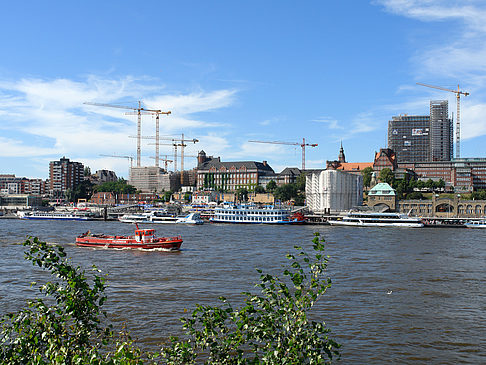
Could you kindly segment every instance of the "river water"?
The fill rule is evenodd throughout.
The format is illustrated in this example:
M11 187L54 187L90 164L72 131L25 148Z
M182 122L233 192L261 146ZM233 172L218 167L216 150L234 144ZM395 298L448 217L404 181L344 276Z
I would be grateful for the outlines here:
M139 344L153 350L170 335L181 334L181 325L178 319L194 309L196 304L216 304L219 296L224 295L236 308L241 301L241 292L252 290L259 277L255 268L274 274L282 273L281 265L286 262L285 254L292 251L295 244L310 248L314 232L319 232L326 241L326 252L330 257L327 275L332 278L332 286L316 306L312 314L313 319L324 320L332 330L331 336L341 344L341 363L352 364L426 363L433 364L486 363L486 230L431 228L415 229L311 226L230 225L206 224L199 226L159 225L155 227L159 236L182 235L184 240L181 252L145 252L134 250L118 250L79 248L74 245L75 236L90 229L93 233L131 234L134 226L116 222L79 222L31 221L0 219L0 314L18 309L26 299L35 295L28 283L48 279L23 259L24 247L15 243L23 242L29 234L46 241L61 244L75 263L87 269L93 264L108 275L108 300L105 306L111 320L120 328L124 323Z

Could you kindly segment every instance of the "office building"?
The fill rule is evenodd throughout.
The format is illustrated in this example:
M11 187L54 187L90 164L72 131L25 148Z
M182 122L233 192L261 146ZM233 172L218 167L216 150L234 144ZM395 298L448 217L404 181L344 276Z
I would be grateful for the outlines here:
M437 161L451 161L453 154L453 129L452 120L448 116L448 101L430 101L430 116L414 116L406 115L395 116L389 121L388 130L388 147L394 151L397 157L397 162L401 163Z
M73 189L84 180L84 167L82 163L71 161L67 158L63 157L58 161L51 161L49 165L49 191L52 197L57 198L63 198L64 194L67 189Z
M249 161L225 162L221 162L220 158L207 157L203 150L198 155L197 180L197 190L237 191L240 188L245 188L250 192L254 190L256 186L260 185L265 178L269 176L275 176L274 170L270 167L266 161L261 162Z
M397 158L397 162L407 162L430 161L430 140L429 136L430 128L430 116L417 116L401 115L392 117L388 125L388 148L394 151Z
M448 100L442 100L440 101L430 101L430 155L432 161L450 161L453 156L453 128L452 119L449 119L448 114Z

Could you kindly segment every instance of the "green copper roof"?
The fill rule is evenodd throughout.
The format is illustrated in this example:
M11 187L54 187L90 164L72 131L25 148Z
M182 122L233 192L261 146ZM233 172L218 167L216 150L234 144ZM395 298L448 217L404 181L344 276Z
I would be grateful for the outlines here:
M394 190L389 184L385 183L379 183L373 187L369 192L370 195L385 195L394 196L396 195Z

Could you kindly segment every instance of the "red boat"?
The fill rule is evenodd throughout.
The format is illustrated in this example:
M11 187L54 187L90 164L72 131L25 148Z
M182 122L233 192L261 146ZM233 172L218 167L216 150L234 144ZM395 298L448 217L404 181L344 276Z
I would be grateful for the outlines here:
M137 225L134 236L112 236L101 234L91 234L89 231L81 235L76 238L76 245L86 247L117 248L155 249L179 250L183 241L181 236L173 237L155 237L155 229L139 229Z

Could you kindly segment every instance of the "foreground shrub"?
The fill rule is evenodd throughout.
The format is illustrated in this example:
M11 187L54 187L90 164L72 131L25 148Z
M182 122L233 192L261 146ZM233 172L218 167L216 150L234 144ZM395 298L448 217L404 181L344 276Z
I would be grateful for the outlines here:
M327 258L323 253L325 248L317 233L313 240L313 248L315 253L312 258L300 247L296 246L298 253L286 255L290 263L283 273L284 279L264 273L260 270L260 283L256 285L262 292L258 296L247 292L244 306L236 310L221 296L222 306L204 306L198 305L190 317L182 320L186 336L183 340L172 336L170 345L162 350L162 355L169 363L176 364L194 363L201 361L210 364L216 363L229 364L320 364L329 363L338 352L339 345L327 336L329 332L324 322L310 321L307 316L314 304L332 284L330 278L323 280L322 276L327 266Z
M260 290L260 295L245 293L246 298L242 307L235 310L223 297L221 306L197 306L190 317L182 319L185 338L172 337L169 344L156 354L142 352L127 335L116 333L101 321L107 315L102 309L105 300L105 278L99 275L99 271L93 266L93 274L88 277L81 268L70 263L62 247L49 245L35 238L27 240L24 244L28 249L25 258L50 273L55 279L43 285L33 284L42 295L37 299L28 301L27 308L3 316L0 320L0 364L137 364L162 362L172 364L206 363L211 364L317 364L330 363L334 356L339 355L337 343L328 337L329 331L323 322L310 321L306 316L321 295L331 286L331 280L322 278L327 265L323 242L317 233L313 240L314 256L310 256L298 246L296 255L288 254L289 264L283 273L283 279L264 273L260 270L260 283L256 285Z

